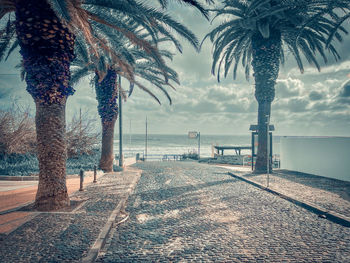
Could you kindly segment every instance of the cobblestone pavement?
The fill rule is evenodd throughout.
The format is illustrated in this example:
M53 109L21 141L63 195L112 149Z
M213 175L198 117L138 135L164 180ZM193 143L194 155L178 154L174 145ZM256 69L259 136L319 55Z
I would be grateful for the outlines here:
M340 214L350 219L350 182L343 181L314 175L291 171L283 170L276 170L274 173L269 175L269 188L296 199L302 201L314 204L328 211L335 212ZM267 186L267 174L262 174L258 175L240 171L233 167L226 167L233 171L233 173L265 186Z
M144 172L133 195L130 196L127 210L130 214L130 219L119 226L109 241L107 251L98 258L97 262L287 262L350 262L350 229L324 219L294 204L228 175L226 169L192 162L171 162L153 163L138 164Z
M83 201L73 212L39 213L30 213L36 215L33 219L27 222L9 234L0 234L0 263L29 262L80 262L82 258L86 256L99 234L101 230L105 225L108 218L124 196L131 184L136 183L135 176L140 176L120 173L111 173L99 178L98 183L89 185L83 192L78 192L71 197L71 201Z

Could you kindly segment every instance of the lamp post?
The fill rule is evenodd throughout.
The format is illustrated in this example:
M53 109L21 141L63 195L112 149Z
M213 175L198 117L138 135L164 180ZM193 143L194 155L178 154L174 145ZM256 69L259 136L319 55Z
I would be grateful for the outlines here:
M269 181L270 165L270 150L269 129L270 115L266 115L267 121L266 120L267 132L267 187L269 187Z
M200 132L198 132L198 160L200 160Z
M118 79L120 87L119 92L119 98L118 96L119 104L119 166L122 167L123 167L123 160L122 143L122 107L121 84L121 78L119 74L118 78L119 77Z

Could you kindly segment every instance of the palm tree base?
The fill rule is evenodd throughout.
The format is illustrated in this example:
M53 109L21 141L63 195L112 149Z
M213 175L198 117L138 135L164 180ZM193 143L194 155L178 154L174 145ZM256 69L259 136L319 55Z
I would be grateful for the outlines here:
M64 193L57 194L54 196L48 196L42 195L38 189L37 196L37 197L35 201L35 208L40 211L49 211L58 210L62 208L68 207L70 206L70 202L69 197L67 192L62 192Z
M113 172L113 158L108 158L108 159L107 161L105 157L103 161L101 158L99 165L99 169L100 169L105 173Z

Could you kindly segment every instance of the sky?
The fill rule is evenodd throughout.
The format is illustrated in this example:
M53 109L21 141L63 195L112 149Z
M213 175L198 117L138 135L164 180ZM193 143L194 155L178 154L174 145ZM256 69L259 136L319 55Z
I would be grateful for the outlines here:
M145 133L145 120L147 116L149 133L160 134L186 134L190 131L198 131L202 134L235 135L250 134L249 125L257 123L257 103L254 96L254 80L246 81L242 68L239 68L237 79L233 80L232 73L218 83L216 77L211 74L212 52L211 43L208 39L203 45L200 54L191 46L183 40L183 54L176 52L174 59L168 64L178 72L181 84L176 86L176 91L168 90L174 103L170 106L165 96L153 87L149 86L161 99L161 106L145 93L137 88L123 105L123 121L126 134L130 131L135 134ZM276 87L276 97L272 104L271 122L275 127L275 134L285 136L350 136L350 35L337 47L342 58L339 62L332 61L328 64L323 66L320 72L305 63L305 73L301 74L291 55L287 54L285 66L280 68L280 72ZM14 102L23 107L30 107L34 115L34 104L32 99L25 89L25 82L20 81L19 72L14 66L21 60L17 52L9 58L8 62L0 62L0 108L6 108ZM67 100L67 120L71 119L73 115L78 113L80 108L98 120L97 107L94 90L89 84L90 79L84 79L75 87L76 93ZM194 32L200 41L214 27L198 11L177 5L170 5L169 12L176 19L184 24ZM129 84L124 80L122 84L126 89ZM350 28L349 22L345 27ZM96 125L100 125L97 120Z

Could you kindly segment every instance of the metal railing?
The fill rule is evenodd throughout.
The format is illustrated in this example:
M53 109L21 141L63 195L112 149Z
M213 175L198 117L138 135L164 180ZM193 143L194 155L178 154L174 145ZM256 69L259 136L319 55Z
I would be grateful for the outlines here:
M142 159L140 160L149 161L178 161L182 160L183 155L181 154L147 154L147 156L143 155Z

